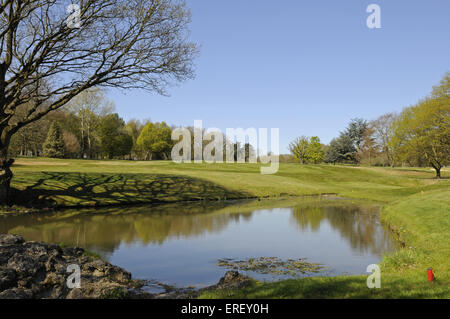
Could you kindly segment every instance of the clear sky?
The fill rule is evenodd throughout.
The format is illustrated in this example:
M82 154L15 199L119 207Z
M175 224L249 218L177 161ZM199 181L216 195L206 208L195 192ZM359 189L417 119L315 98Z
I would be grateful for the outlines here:
M203 120L204 127L232 128L265 127L280 127L280 152L286 154L289 142L299 135L319 136L326 144L343 129L351 118L360 117L371 120L387 112L398 111L430 93L432 86L438 83L446 71L450 71L450 0L444 0L244 0L187 0L192 12L191 39L201 46L200 56L196 61L196 78L169 89L170 97L164 97L141 91L108 91L108 97L115 102L118 113L126 120L133 118L165 121L170 124L188 126L196 120ZM366 7L373 3L380 5L382 29L368 29Z

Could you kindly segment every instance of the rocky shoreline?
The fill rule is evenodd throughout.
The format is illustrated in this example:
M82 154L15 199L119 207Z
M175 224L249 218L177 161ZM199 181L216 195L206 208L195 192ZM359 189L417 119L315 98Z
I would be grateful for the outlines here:
M219 289L238 288L249 284L252 280L234 271L229 271L216 285L199 290L174 289L168 292L157 294L147 293L142 289L145 285L145 281L132 279L131 273L89 254L83 248L63 248L57 245L35 242L27 242L19 235L5 234L0 236L0 299L66 299L129 298L133 299L152 298L195 298L202 291L206 289ZM78 265L80 270L81 288L69 288L67 284L68 279L72 274L68 269L69 265Z

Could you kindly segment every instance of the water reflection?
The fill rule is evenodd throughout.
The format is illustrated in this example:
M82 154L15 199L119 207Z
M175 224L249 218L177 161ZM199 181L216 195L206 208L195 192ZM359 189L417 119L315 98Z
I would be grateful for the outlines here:
M293 208L292 213L292 220L297 223L299 229L303 231L320 232L321 227L324 223L328 223L334 231L338 232L341 238L346 240L354 251L361 253L368 252L375 254L381 255L392 246L389 235L380 225L378 218L379 207L373 206L342 205L342 203L331 205L323 205L316 203L311 206L305 207L298 206Z
M362 267L378 260L385 251L393 249L392 241L378 222L378 207L342 200L303 199L292 201L268 201L261 203L256 201L188 204L89 210L74 210L48 214L0 218L0 233L14 233L22 235L28 240L40 241L80 246L95 251L107 259L126 268L139 277L169 281L173 279L184 284L215 283L222 272L214 262L220 258L274 256L290 258L312 258L312 262L327 263L337 273L363 273Z
M182 206L176 205L165 205L149 207L126 207L91 210L69 211L39 215L6 217L0 220L0 233L12 233L19 234L30 240L65 244L65 245L99 249L104 252L112 252L122 243L130 244L138 241L146 245L151 244L161 245L170 238L178 238L178 239L201 236L205 234L218 232L225 228L231 222L238 222L242 220L250 220L253 212L247 212L230 214L220 213L223 208L240 202L223 203L193 203Z

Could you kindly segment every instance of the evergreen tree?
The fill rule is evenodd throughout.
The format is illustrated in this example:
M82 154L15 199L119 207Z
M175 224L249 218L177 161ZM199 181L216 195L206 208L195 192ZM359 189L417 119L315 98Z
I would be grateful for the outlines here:
M346 135L353 141L354 145L356 148L356 152L360 152L361 148L361 144L363 143L366 130L368 129L368 124L366 120L359 118L354 118L356 119L352 119L344 133Z
M60 127L57 122L53 121L48 132L46 140L43 146L43 152L45 156L52 158L63 158L65 154L65 145L62 132Z
M329 146L325 155L325 162L329 163L344 162L354 162L356 154L356 149L351 138L347 135L343 133L339 137L332 140Z

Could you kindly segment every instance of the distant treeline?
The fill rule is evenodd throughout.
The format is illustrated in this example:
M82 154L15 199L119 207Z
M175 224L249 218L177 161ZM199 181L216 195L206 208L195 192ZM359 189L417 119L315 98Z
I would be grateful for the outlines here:
M55 158L96 159L163 160L171 159L171 152L174 142L171 138L172 131L176 126L170 126L164 122L158 122L154 123L149 120L144 121L132 119L126 123L114 110L114 104L105 97L104 92L99 89L93 89L82 93L72 100L69 104L62 108L50 113L41 119L22 128L13 136L10 147L10 155L15 156L42 156ZM254 148L249 144L232 143L224 137L225 143L224 147L232 147L235 161L240 150L245 155L246 161L255 154ZM191 155L194 160L194 127L188 127L192 134L191 146L192 145ZM25 114L28 110L23 106L19 111ZM210 141L203 141L204 146ZM226 152L224 150L224 161Z
M322 144L317 136L302 136L295 139L289 146L292 155L280 155L280 162L298 162L304 164L335 163L363 164L381 166L430 166L435 169L439 178L441 168L450 163L450 73L447 73L439 85L434 88L431 95L418 102L418 104L404 109L400 114L387 113L372 121L356 118L351 120L346 129L342 132L327 145ZM114 104L107 99L101 89L92 89L79 95L63 108L50 113L41 119L24 127L12 138L10 150L12 156L41 156L67 158L152 160L169 160L174 142L171 138L172 130L176 128L163 122L153 123L149 120L143 121L133 119L126 123L114 110ZM231 143L224 135L225 147L233 147L235 161L239 150L244 154L246 161L255 156L255 149L249 144ZM191 143L192 147L191 155L194 160L194 127L189 127L192 137ZM26 106L17 111L27 113ZM210 142L203 140L203 146Z
M431 94L414 105L406 108L399 114L391 113L385 114L374 120L370 121L358 118L351 120L346 129L342 132L327 145L320 144L319 137L299 137L290 144L291 158L284 156L283 161L296 161L302 163L340 163L363 164L381 166L432 166L436 171L437 177L440 177L441 168L450 164L450 73L447 73L439 85L434 87Z

